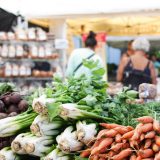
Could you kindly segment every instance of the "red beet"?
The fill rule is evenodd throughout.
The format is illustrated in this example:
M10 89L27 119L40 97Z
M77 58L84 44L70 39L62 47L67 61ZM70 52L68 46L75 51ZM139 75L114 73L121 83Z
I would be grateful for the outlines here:
M10 105L8 108L7 113L9 114L13 112L14 112L18 113L19 111L18 107L15 105Z
M19 110L22 112L26 111L28 107L28 104L26 100L21 100L18 105Z
M3 99L4 104L8 106L9 104L10 106L10 96L5 96Z
M12 93L10 97L10 102L14 104L18 104L21 100L22 99L20 94L18 93Z
M0 112L5 112L5 106L2 100L0 100Z

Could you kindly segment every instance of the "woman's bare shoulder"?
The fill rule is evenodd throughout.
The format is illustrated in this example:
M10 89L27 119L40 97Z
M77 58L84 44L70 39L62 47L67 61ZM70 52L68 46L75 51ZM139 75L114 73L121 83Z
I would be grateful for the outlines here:
M124 56L123 58L122 56L121 62L124 66L125 65L129 62L130 58L126 56Z

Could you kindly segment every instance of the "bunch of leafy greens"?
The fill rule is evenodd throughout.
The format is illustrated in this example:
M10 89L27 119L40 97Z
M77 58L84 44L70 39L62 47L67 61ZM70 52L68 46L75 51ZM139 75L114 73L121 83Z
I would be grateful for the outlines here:
M59 102L66 103L70 102L71 103L75 103L92 106L97 104L99 103L103 104L106 100L107 95L106 90L107 85L105 81L103 81L103 76L105 72L106 71L102 68L98 67L98 60L97 62L90 60L84 60L83 63L84 66L88 68L91 72L91 77L89 78L85 75L84 74L78 77L73 76L68 78L64 83L60 78L56 77L55 76L54 83L54 87L53 92L55 93L48 95L54 98Z
M128 100L133 100L136 98L137 98L138 93L137 92L133 90L129 90L128 88L124 88L122 92L118 93L114 98L108 100L108 103L106 103L103 109L106 111L107 115L108 116L113 118L116 122L116 123L127 126L129 125L134 126L136 126L138 122L137 122L136 118L143 116L150 116L154 117L156 112L158 111L160 114L158 107L158 102L141 104L133 103L134 104L129 104L125 101Z
M11 83L0 83L0 95L7 93L7 92L11 92L15 90L15 86Z
M91 75L92 76L88 77L84 74L78 77L73 76L68 78L64 83L62 79L55 77L54 82L54 87L50 87L46 88L46 92L47 96L55 99L55 103L52 103L54 104L48 106L49 113L55 113L51 115L53 119L53 115L59 112L59 104L73 103L78 105L78 107L82 107L84 108L80 110L83 110L94 113L98 115L102 115L103 113L103 105L106 103L108 95L107 94L106 89L108 85L104 80L103 82L103 77L105 72L104 68L100 68L98 64L98 61L88 60L83 60L83 65L90 70ZM87 114L89 113L84 113Z
M100 103L101 104L105 102L106 100L107 95L106 90L107 84L104 80L103 82L103 76L105 72L106 71L102 68L98 67L98 61L86 60L84 60L83 63L84 66L88 68L91 72L91 77L89 78L85 75L84 74L78 77L73 76L68 78L64 83L63 80L58 77L55 77L53 84L54 84L54 87L51 88L51 87L46 88L46 91L47 97L51 97L56 99L57 102L68 103L77 103L81 105L86 105L93 106Z

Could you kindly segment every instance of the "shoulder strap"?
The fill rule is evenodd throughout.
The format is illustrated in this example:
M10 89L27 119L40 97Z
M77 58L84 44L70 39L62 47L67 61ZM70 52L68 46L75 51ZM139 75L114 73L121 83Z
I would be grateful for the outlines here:
M146 67L147 68L149 68L150 64L150 60L149 59Z
M83 65L82 61L75 69L73 72L73 74ZM85 59L89 59L93 57L94 55L94 53L92 54Z

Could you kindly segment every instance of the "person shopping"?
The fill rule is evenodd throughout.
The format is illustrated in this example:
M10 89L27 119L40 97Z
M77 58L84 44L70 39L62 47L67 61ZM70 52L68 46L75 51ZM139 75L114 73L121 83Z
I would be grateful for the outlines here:
M85 42L85 48L82 48L76 49L72 52L70 57L68 63L66 74L67 77L72 76L74 76L73 75L77 77L83 74L84 74L89 77L90 77L90 73L91 74L89 69L83 66L83 59L87 59L91 60L98 61L99 68L100 67L104 67L103 63L101 59L95 52L96 47L97 45L96 34L92 31L90 31L88 36Z
M132 56L134 53L133 47L132 46L133 40L132 40L128 42L127 51L126 52L122 54L122 59L128 57Z
M156 74L154 66L152 62L153 61L148 60L147 57L147 52L149 51L150 45L149 41L147 39L140 37L139 36L132 44L132 48L133 46L134 53L132 56L124 58L123 59L120 64L118 69L117 76L117 81L121 81L125 87L126 85L132 89L138 90L139 85L143 83L149 83L156 84Z

